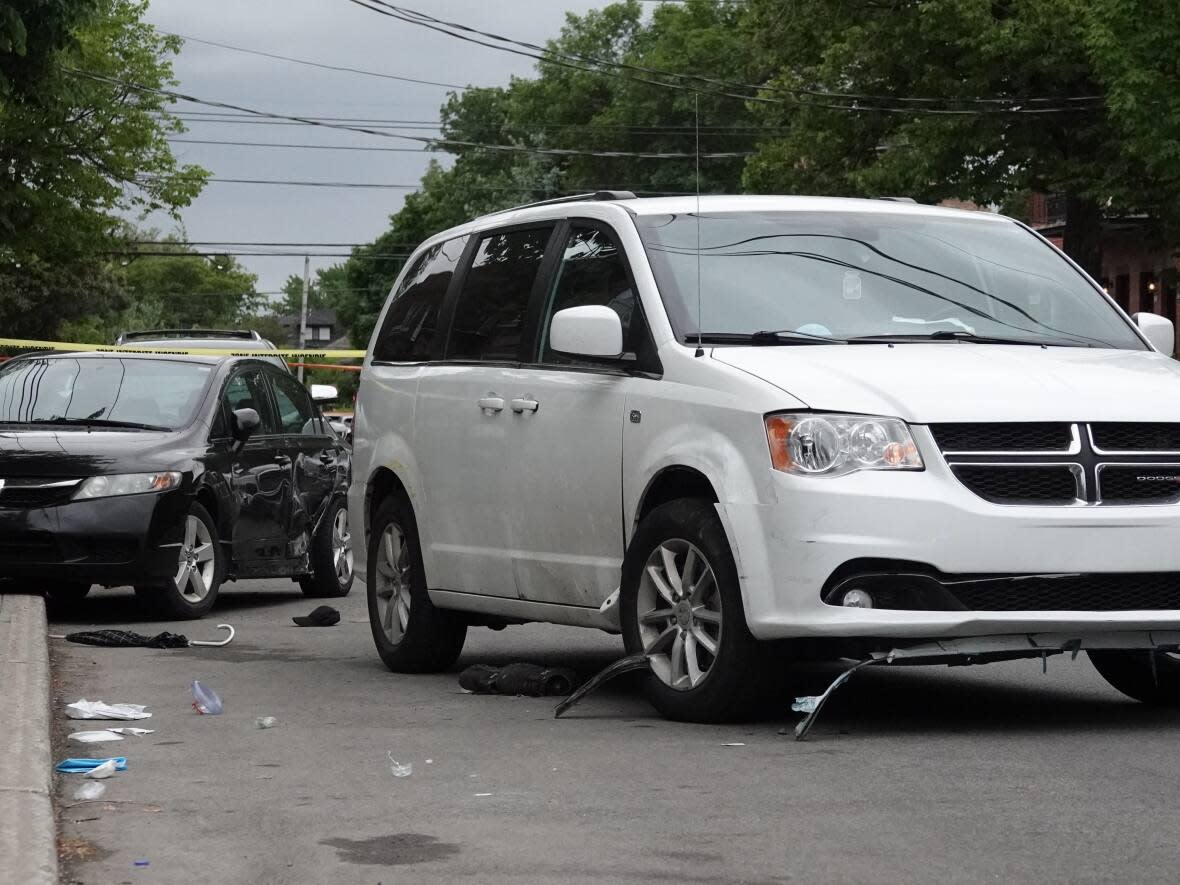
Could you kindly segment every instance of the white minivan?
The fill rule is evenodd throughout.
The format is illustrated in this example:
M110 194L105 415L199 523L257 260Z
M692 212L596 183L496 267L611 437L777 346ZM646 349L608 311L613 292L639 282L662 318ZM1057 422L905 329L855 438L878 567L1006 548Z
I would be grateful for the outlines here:
M445 669L456 662L468 628L542 621L622 632L627 651L647 653L649 698L669 718L712 722L742 714L778 658L867 658L923 649L931 660L975 662L1085 650L1109 683L1144 703L1180 702L1180 364L1174 361L1172 322L1149 313L1130 318L1068 258L1028 227L1009 218L895 201L753 196L637 199L626 193L604 192L485 216L431 238L414 253L383 308L364 363L356 409L350 508L358 563L365 569L374 639L383 662L399 673Z

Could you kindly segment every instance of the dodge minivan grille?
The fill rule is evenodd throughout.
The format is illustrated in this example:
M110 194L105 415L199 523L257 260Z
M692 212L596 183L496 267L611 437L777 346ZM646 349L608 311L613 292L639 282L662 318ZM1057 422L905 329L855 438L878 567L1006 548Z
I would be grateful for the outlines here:
M1180 503L1180 424L1141 422L1078 423L1008 422L940 424L930 425L930 432L957 480L981 498L994 503L1013 505L1167 505Z
M947 585L949 591L966 609L978 611L1109 611L1132 610L1180 610L1180 573L1117 573L1113 574L1086 574L1063 576L1032 576L1015 580L1000 579Z

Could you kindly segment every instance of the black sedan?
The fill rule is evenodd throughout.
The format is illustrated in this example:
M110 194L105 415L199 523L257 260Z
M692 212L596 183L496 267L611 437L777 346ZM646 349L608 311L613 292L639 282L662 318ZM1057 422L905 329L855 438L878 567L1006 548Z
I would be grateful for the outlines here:
M352 472L349 451L329 428L305 387L288 373L259 358L70 353L21 357L0 365L0 578L17 578L44 589L58 606L83 598L94 583L110 586L132 584L142 600L171 617L196 618L211 610L223 581L252 577L292 577L309 597L344 596L351 589L353 561L345 496Z

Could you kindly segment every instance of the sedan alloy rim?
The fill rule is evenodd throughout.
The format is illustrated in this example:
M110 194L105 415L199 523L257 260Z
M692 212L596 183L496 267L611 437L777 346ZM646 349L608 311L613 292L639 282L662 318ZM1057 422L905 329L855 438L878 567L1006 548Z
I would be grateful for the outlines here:
M179 554L178 570L174 580L176 588L184 600L192 604L198 604L206 598L214 582L216 566L214 545L211 533L205 522L193 514L186 517L184 537Z
M333 564L338 583L343 586L351 577L353 572L354 556L351 546L351 535L349 531L348 513L346 508L341 507L337 512L333 521L332 539Z
M722 624L721 602L713 569L699 549L684 539L668 539L655 548L649 557L641 576L637 597L638 630L644 653L648 655L652 670L663 683L677 690L686 691L699 687L709 674L715 662L720 647Z
M380 538L376 560L376 591L378 614L383 632L390 643L397 644L403 638L409 620L411 603L409 551L405 534L397 523L389 523Z

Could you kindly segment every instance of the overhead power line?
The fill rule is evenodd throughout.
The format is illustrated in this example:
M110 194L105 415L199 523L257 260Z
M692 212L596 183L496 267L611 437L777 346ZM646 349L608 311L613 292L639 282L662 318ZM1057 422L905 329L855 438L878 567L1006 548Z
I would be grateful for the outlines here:
M421 184L409 184L374 182L350 182L319 180L257 179L184 176L180 175L144 175L137 176L136 180L146 182L163 180L178 181L198 181L233 184L311 187L416 190L421 188ZM601 185L571 186L559 190L542 183L526 183L510 185L472 185L467 189L484 192L515 192L531 190L541 191L553 195L573 195L612 189L630 190L638 194L656 194L670 196L691 194L687 191L668 191L636 190L637 186L617 185L610 187Z
M273 148L282 148L312 150L325 150L375 152L398 152L421 153L425 151L421 148L413 148L340 145L325 145L221 140L177 138L169 137L168 141L175 144L195 144Z
M1102 96L953 98L920 97L848 93L760 84L739 83L693 74L686 74L579 54L567 53L438 18L381 0L347 0L373 12L475 44L593 73L620 75L652 85L759 103L793 104L859 113L874 112L944 115L1073 113L1093 108L1089 104L1102 101ZM892 105L837 105L800 100L800 96L846 101L888 102ZM981 105L974 110L928 107L935 104ZM793 95L796 101L789 102L763 94L768 91ZM1022 107L1029 104L1056 105L1051 107ZM665 81L651 80L651 76L664 77ZM914 107L896 107L897 103ZM645 76L632 76L631 71Z
M367 127L326 122L260 110L241 105L204 99L176 91L146 86L126 80L70 68L62 69L73 75L121 86L135 91L211 107L218 107L272 119L291 120L319 127L412 141L427 145L434 150L444 149L448 146L514 153L525 153L558 156L588 156L604 158L663 159L696 159L696 154L677 152L650 152L604 151L551 148L535 148L518 145L501 145L442 138L431 138L384 131ZM739 152L717 152L698 155L702 159L729 159L751 156L751 151Z

